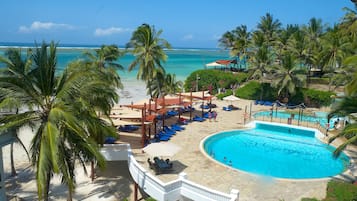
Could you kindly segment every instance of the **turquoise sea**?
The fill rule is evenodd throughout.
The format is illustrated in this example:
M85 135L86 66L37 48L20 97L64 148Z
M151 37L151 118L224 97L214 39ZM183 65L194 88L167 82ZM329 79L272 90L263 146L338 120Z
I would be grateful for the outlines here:
M192 72L199 69L204 69L206 63L214 62L214 61L222 59L229 59L229 52L224 50L216 49L205 49L195 48L197 49L189 48L190 49L182 48L177 49L165 50L168 57L166 62L163 65L167 73L176 74L176 78L183 81ZM93 49L98 47L87 45L88 46L78 45L73 45L71 46L67 45L58 47L57 53L58 59L58 70L62 70L68 63L74 60L81 58L84 51L93 51ZM118 72L123 80L136 78L137 71L128 72L127 68L134 59L134 56L130 54L126 54L126 55L118 59L118 63L124 66L126 70ZM11 47L18 47L24 49L23 52L25 55L25 48L29 47L29 44L22 43L2 44L0 42L0 55L3 55L6 48Z
M194 71L205 68L205 64L223 59L230 59L229 52L225 50L215 49L187 48L175 48L177 49L165 50L168 57L166 62L163 65L167 73L175 74L177 80L183 81ZM129 53L118 59L118 63L125 67L125 71L118 71L125 89L119 91L120 99L120 104L126 104L131 102L135 102L147 97L145 90L145 85L143 82L136 80L137 68L129 73L127 69L130 64L134 59L134 56ZM63 70L71 61L82 58L83 51L92 51L100 46L84 45L62 45L57 48L58 68L59 71ZM0 43L0 55L4 55L5 50L10 47L15 47L23 49L23 54L26 54L26 48L32 47L32 44L22 43Z

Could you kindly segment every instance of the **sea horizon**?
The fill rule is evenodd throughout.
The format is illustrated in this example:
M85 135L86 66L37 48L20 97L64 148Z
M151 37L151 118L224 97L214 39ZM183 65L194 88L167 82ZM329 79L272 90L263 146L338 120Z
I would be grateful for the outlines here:
M116 45L121 49L126 49L125 45L115 44L114 43L108 44L105 43L101 44L89 44L77 43L79 44L71 43L63 43L58 42L58 49L95 49L99 48L103 45ZM33 48L42 44L42 42L0 42L0 49L4 49L13 47L14 48ZM164 49L167 50L190 50L194 51L201 50L224 51L227 51L217 47L180 47L176 46L178 47L173 47L170 49ZM51 43L47 41L46 41L44 42Z
M173 48L165 51L168 57L167 61L162 63L167 73L176 75L176 79L184 82L187 77L193 72L197 70L206 69L205 64L213 62L217 60L226 59L230 59L229 51L220 49L204 48ZM118 91L120 98L120 104L127 104L139 101L148 97L146 93L146 87L144 82L137 79L137 68L129 72L128 68L135 58L131 53L127 53L116 61L123 66L125 70L119 70L117 71L120 77L124 87L123 89ZM78 59L83 59L83 52L87 50L90 51L100 47L100 45L66 44L59 44L57 51L57 70L60 72L71 62ZM5 50L8 48L31 48L35 47L36 43L24 43L0 42L0 55L4 55ZM23 55L27 52L23 51ZM40 43L36 44L40 46Z

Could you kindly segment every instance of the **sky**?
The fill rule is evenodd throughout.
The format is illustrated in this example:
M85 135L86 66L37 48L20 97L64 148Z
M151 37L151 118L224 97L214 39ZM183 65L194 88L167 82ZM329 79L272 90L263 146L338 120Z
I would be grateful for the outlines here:
M0 23L0 42L20 42L29 43L47 41L54 41L63 44L100 45L116 44L123 47L129 40L134 30L139 26L144 23L154 26L156 30L162 30L161 38L165 39L175 48L217 48L219 39L225 32L230 31L241 25L246 25L249 31L254 31L262 16L269 12L285 26L289 24L307 24L312 17L320 19L331 26L339 22L344 15L343 7L354 9L353 3L349 0L214 0L63 0L59 1L43 0L5 0L1 2Z

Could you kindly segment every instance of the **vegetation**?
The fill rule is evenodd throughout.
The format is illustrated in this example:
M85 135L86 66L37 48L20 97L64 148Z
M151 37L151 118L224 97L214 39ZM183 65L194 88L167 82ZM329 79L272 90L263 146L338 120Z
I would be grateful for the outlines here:
M129 71L133 70L137 66L139 66L138 74L137 75L137 79L140 79L146 82L146 87L151 98L156 97L162 96L168 93L172 93L180 89L182 85L181 81L176 81L175 75L167 75L163 66L162 67L162 62L166 62L167 56L164 51L164 47L170 49L171 45L165 40L160 37L162 30L156 32L155 28L150 26L145 23L137 28L133 33L129 43L127 44L127 48L131 51L136 58L129 66Z
M184 86L185 90L185 91L196 90L196 85L197 83L198 90L209 90L211 87L214 94L218 92L218 88L225 89L231 89L238 86L238 85L242 83L246 80L248 76L246 73L242 73L232 74L231 72L227 71L228 72L223 72L219 70L198 70L192 73L186 78Z
M333 180L328 183L326 197L320 201L350 201L357 200L357 186L353 184L349 183L336 181ZM318 199L314 198L304 198L300 200L303 201L319 201Z
M343 61L355 54L357 49L356 24L357 15L356 11L345 8L346 14L340 23L330 27L326 25L319 19L311 18L306 25L287 25L285 28L281 26L281 22L268 13L257 23L257 29L249 32L244 25L240 25L235 30L225 32L219 40L220 46L230 50L231 56L238 56L245 55L249 60L249 78L264 83L270 84L278 89L277 94L281 99L286 98L292 99L299 88L308 87L312 81L317 82L311 76L317 72L319 76L325 77L325 81L319 83L328 83L329 91L333 90L333 86L337 87L345 85L353 79L353 74L357 69L351 65L347 65ZM259 99L263 99L265 90L261 89Z
M27 110L5 116L0 118L0 130L14 129L30 125L35 131L30 150L32 164L35 168L39 200L49 200L50 180L55 173L62 177L62 181L68 188L68 200L72 200L72 195L75 188L75 165L78 161L85 169L86 162L95 160L100 168L104 167L104 158L98 151L99 146L96 142L103 144L105 135L116 136L116 129L99 118L98 113L109 115L111 108L118 98L115 90L120 82L118 75L109 70L80 62L74 62L61 73L56 76L56 44L52 42L51 44L42 43L41 47L36 47L27 61L30 65L16 65L11 58L2 58L8 65L0 74L1 102L13 99Z

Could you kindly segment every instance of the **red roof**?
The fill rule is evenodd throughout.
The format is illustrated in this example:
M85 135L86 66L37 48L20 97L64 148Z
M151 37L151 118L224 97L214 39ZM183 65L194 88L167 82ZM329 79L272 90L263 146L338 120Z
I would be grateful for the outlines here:
M235 64L238 62L235 60L217 60L216 63L224 65L227 65L233 63L231 64Z

